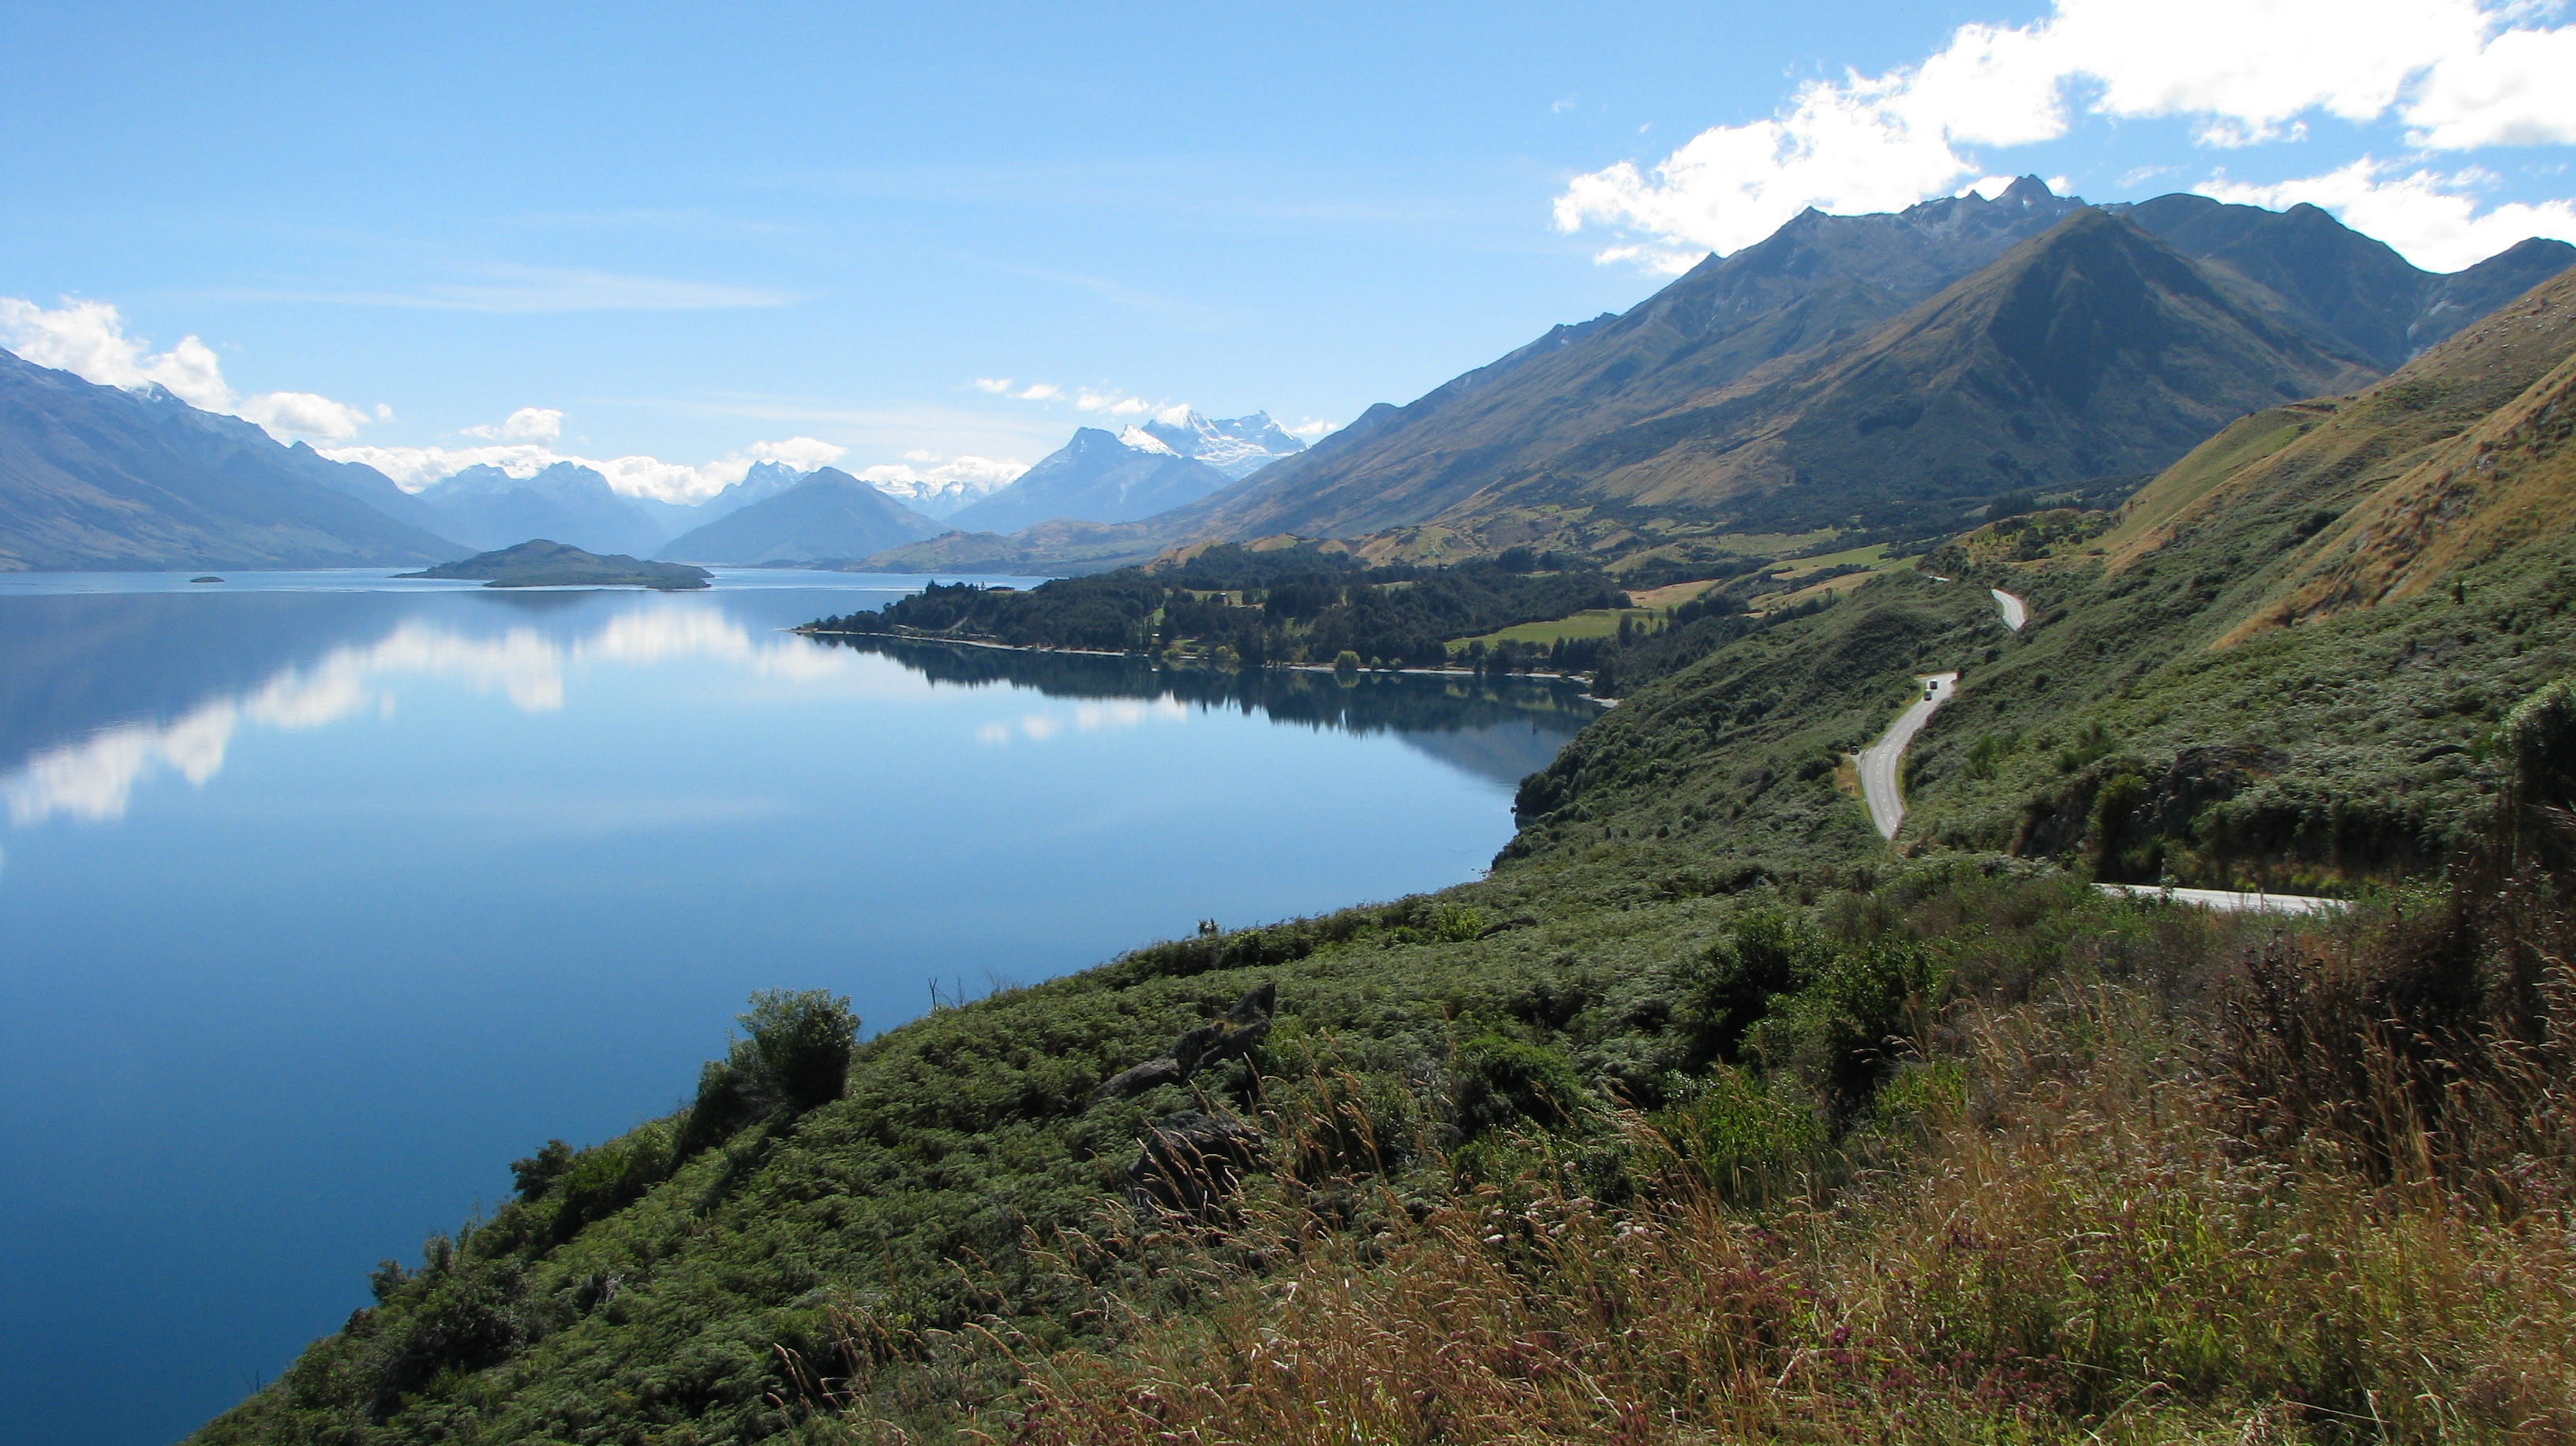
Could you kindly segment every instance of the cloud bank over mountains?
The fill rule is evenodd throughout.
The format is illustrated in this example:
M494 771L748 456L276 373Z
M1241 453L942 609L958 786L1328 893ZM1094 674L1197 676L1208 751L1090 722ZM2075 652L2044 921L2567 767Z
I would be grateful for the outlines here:
M2307 140L2311 118L2389 129L2400 156L2369 155L2306 177L2265 185L2231 185L2220 167L2197 189L2225 200L2318 204L2430 269L2456 270L2531 234L2576 237L2576 208L2564 199L2479 208L2495 174L2473 164L2445 170L2441 156L2491 147L2576 144L2576 27L2537 28L2521 23L2555 6L2428 0L2058 0L2051 16L2028 26L1963 25L1938 53L1881 75L1808 82L1774 117L1704 130L1648 170L1627 161L1575 178L1553 204L1556 227L1570 233L1598 224L1623 238L1595 257L1670 272L1756 242L1808 206L1832 213L1887 211L1989 184L1994 167L1981 153L2060 140L2083 118L2188 121L2195 146L2224 152Z

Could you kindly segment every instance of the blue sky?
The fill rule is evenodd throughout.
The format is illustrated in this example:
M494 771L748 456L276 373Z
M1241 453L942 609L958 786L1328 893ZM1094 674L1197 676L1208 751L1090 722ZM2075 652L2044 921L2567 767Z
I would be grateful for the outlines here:
M1563 322L1633 305L1696 256L1754 240L1802 205L1879 210L2022 171L2062 179L2095 201L2198 188L2275 205L2312 198L2442 270L2535 231L2573 235L2576 35L2552 6L2480 9L2472 0L2060 0L2055 4L1257 6L598 6L7 5L0 91L8 170L0 223L1 343L100 380L165 379L184 395L382 463L415 484L463 457L629 459L619 485L673 496L705 491L756 456L916 470L1036 460L1081 425L1173 405L1339 424L1376 400L1404 401Z

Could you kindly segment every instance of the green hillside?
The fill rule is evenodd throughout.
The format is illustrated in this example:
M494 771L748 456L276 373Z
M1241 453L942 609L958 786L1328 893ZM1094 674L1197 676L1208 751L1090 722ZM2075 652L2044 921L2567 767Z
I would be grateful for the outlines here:
M518 1199L376 1278L378 1301L197 1440L215 1442L2212 1440L2561 1440L2576 1432L2576 933L2565 894L2576 849L2576 542L2560 517L2574 281L2560 280L2360 393L2269 412L2222 432L2110 518L2051 511L1995 521L1804 615L1702 617L1610 653L1634 689L1520 790L1520 831L1489 877L1439 894L1146 947L1085 973L936 1013L855 1046L826 1000L765 999L685 1111L600 1146L531 1152ZM1843 785L1842 755L1882 730L1933 667L1963 676L1910 755L1908 820L1891 849ZM2108 899L2093 878L2333 889L2354 907L2294 923ZM2007 631L1987 588L2026 596L2031 625Z

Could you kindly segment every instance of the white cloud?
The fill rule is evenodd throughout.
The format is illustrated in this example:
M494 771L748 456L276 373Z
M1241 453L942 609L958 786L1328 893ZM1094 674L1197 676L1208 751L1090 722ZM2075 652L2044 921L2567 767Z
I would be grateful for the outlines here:
M1032 383L1013 392L1013 380L1005 378L978 378L971 383L980 390L1018 400L1043 402L1070 401L1077 411L1120 417L1173 413L1186 415L1187 405L1167 406L1152 402L1116 387L1079 386L1069 390L1054 383Z
M939 462L943 455L933 450L920 448L906 450L902 455L907 462Z
M557 409L523 407L515 410L501 423L475 426L464 429L465 436L512 442L550 443L560 437L564 413Z
M2410 139L2422 146L2455 150L2494 145L2569 144L2576 137L2576 27L2551 31L2511 30L2497 36L2477 54L2436 66L2403 116L2417 131Z
M468 436L542 435L545 441L501 442L471 447L395 447L364 445L320 449L327 458L370 465L412 492L473 465L489 465L523 479L561 461L597 470L619 493L678 503L700 502L743 478L755 462L781 462L803 472L838 461L848 448L808 436L759 441L703 464L676 463L640 454L604 459L559 452L549 444L560 432L561 413L549 409L521 408L502 423L465 429Z
M2367 157L2325 174L2268 185L2241 185L2217 179L2198 188L2216 199L2279 208L2306 202L2333 212L2355 228L2385 242L2422 267L2443 271L2459 270L2534 235L2576 240L2576 206L2565 200L2501 205L2480 213L2474 192L2487 178L2474 169L2445 175L2422 168L2400 174L2403 168Z
M1078 390L1073 402L1078 410L1089 412L1104 412L1112 416L1129 416L1138 415L1154 410L1153 405L1140 398L1118 391L1101 391L1086 388Z
M125 335L123 317L111 303L63 298L60 307L48 310L21 298L0 297L0 344L29 362L68 371L96 384L131 389L159 385L189 404L208 411L231 413L260 425L281 441L299 436L338 440L352 436L371 419L367 413L310 392L273 392L241 397L223 380L218 356L191 333L165 352L150 353L146 339Z
M1292 426L1283 426L1282 430L1310 443L1340 428L1340 423L1310 418Z
M784 463L800 471L808 471L837 462L848 453L847 447L802 435L778 441L756 441L739 454L751 460ZM723 459L711 467L730 466L731 459Z
M352 437L371 419L367 413L310 392L272 392L243 399L235 410L243 418L258 424L280 438L295 436L340 440Z
M2576 90L2563 79L2576 65L2576 29L2509 28L2533 7L2482 8L2473 0L2172 0L2148 7L2129 0L2059 0L2050 16L2027 27L1963 25L1935 55L1885 74L1808 82L1775 117L1705 130L1648 170L1628 161L1574 179L1553 205L1556 226L1570 233L1597 224L1628 235L1595 258L1670 271L1691 251L1729 252L1760 239L1808 206L1841 213L1892 209L1950 193L1986 170L1972 150L2033 144L2065 135L2076 111L2119 119L2186 118L2203 146L2234 147L2300 139L2311 114L2360 123L2396 116L2415 128L2414 143L2439 148L2576 140ZM2417 192L2466 199L2429 181Z

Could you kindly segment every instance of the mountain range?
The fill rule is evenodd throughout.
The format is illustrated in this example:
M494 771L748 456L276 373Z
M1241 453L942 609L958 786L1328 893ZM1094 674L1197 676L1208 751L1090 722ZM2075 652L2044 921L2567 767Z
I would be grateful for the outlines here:
M156 391L127 393L9 358L0 377L0 567L321 566L433 561L540 537L596 551L720 562L862 558L891 571L1006 563L1017 571L1087 570L1145 558L1177 543L1282 536L1347 539L1375 560L1437 561L1518 547L1579 549L1614 566L1702 566L1726 555L1797 548L1827 534L1907 543L1950 534L1999 497L2059 495L2112 502L2238 417L2294 399L2350 394L2576 261L2566 242L2530 239L2459 273L2431 274L2312 206L2277 213L2185 194L2097 209L2026 176L1992 199L1972 193L1873 216L1799 215L1762 243L1702 263L1630 311L1563 327L1402 407L1380 404L1310 449L1262 415L1154 417L1116 433L1089 427L1015 481L935 521L844 472L762 463L710 501L687 507L620 494L598 470L563 461L525 479L473 466L410 496L371 468L334 462Z
M1703 263L1630 311L1564 327L1403 407L1381 404L1322 442L1203 500L1120 529L1086 529L1042 547L1035 538L979 540L978 553L1018 552L1021 567L1111 566L1184 541L1281 535L1369 539L1372 555L1440 558L1528 544L1606 549L1614 556L1688 553L1726 535L1839 527L1897 536L1946 532L1994 494L2060 490L2113 498L2239 414L2289 398L2357 388L2576 260L2576 246L2531 239L2458 274L2428 274L2312 206L2276 213L2180 193L2127 207L2092 208L2027 176L1991 200L1972 193L1875 216L1799 215L1762 243Z
M466 551L432 530L427 510L372 468L333 462L304 445L282 446L251 422L195 409L158 386L139 392L104 386L0 352L0 570L156 569L165 567L308 568L412 565L449 559Z

